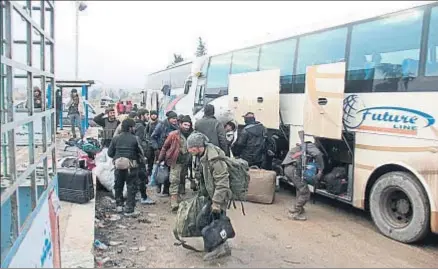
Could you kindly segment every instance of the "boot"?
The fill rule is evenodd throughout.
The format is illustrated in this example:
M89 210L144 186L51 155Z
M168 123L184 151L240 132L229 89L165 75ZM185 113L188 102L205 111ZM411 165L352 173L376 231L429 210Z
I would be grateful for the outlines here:
M204 261L213 261L213 260L228 256L231 256L231 249L228 243L229 242L224 242L224 243L220 245L212 251L205 254L203 258Z
M287 211L291 214L293 214L301 212L305 213L305 209L303 207L302 209L295 207L291 208Z
M297 221L306 221L307 219L304 209L301 210L294 213L291 213L288 217L289 219Z
M179 206L178 199L178 195L171 195L170 199L170 203L172 212L176 212L178 210Z

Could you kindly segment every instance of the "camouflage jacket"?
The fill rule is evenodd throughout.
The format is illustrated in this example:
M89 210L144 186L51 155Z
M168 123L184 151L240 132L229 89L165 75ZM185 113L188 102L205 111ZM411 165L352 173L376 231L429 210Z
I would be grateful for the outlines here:
M225 162L219 160L210 162L211 159L218 156L225 156L225 153L219 148L213 145L214 144L207 143L204 155L200 159L200 167L199 167L202 177L200 181L201 194L211 198L211 200L221 205L222 209L225 210L228 202L231 197L231 192L229 182L229 175L227 166Z

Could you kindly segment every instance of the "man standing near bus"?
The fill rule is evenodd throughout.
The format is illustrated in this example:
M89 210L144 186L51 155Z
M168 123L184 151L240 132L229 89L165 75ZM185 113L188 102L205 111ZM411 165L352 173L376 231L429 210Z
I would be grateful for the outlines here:
M306 221L307 219L305 212L304 206L310 199L310 191L307 182L303 179L302 174L302 153L301 145L297 143L297 146L290 150L287 154L282 164L284 167L284 173L288 180L292 182L296 190L296 202L294 207L289 209L289 218L293 220L302 221ZM322 172L324 169L324 164L323 155L321 151L317 148L315 144L306 141L306 153L309 158L313 158L317 164L318 170L315 176L315 180L319 180L322 176Z
M227 156L230 156L229 152L228 143L226 139L226 135L225 130L223 125L220 121L215 118L215 108L212 104L207 104L204 109L204 116L196 122L194 129L197 131L202 133L209 139L210 143L218 147L224 151Z
M243 116L244 118L245 126L242 130L232 148L233 152L232 152L235 157L241 158L247 161L249 166L257 166L261 168L263 162L265 157L266 151L265 145L267 136L267 131L263 124L257 121L253 112L248 112Z
M154 149L156 157L158 156L164 143L168 136L171 132L179 129L178 123L178 114L173 111L166 112L167 120L159 123L154 130L150 138L152 148ZM169 192L170 182L165 182L163 185L162 196L168 196ZM161 185L158 185L157 192L161 194Z

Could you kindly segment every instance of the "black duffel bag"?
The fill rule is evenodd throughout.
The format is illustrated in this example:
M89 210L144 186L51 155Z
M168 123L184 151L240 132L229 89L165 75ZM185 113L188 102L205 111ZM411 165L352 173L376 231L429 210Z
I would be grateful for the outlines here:
M235 232L231 223L230 219L224 214L220 214L215 220L208 225L202 229L202 235L204 243L204 251L210 252L222 244L227 240L235 237Z

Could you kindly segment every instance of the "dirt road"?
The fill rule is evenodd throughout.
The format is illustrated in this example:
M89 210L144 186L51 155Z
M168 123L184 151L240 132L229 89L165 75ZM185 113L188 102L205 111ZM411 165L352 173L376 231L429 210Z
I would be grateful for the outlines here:
M95 255L97 260L108 257L102 267L177 267L181 268L212 267L257 268L324 267L359 267L378 268L401 267L432 268L438 266L438 238L431 235L424 244L414 246L398 243L382 236L376 230L367 214L344 205L322 198L314 205L310 204L307 208L309 218L308 222L294 222L287 219L286 208L294 200L293 189L283 189L277 195L274 205L245 204L246 216L243 216L240 209L230 209L229 214L237 234L231 242L232 256L213 263L203 263L201 254L174 245L175 241L171 232L173 226L174 218L169 209L168 199L153 197L159 202L154 206L138 206L143 215L136 219L122 219L114 221L109 220L114 213L110 210L114 206L108 198L103 198L103 193L99 192L96 203L96 218L103 219L96 224L95 238L107 244L111 242L119 246L111 246L106 251L96 251ZM188 242L202 249L202 239L192 239Z

